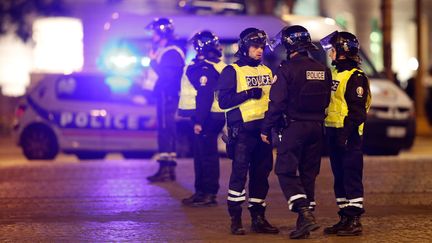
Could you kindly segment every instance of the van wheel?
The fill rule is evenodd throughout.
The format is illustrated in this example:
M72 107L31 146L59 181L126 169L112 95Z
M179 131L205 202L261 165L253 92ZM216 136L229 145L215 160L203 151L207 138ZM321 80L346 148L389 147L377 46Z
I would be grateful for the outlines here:
M51 160L55 158L58 153L59 149L56 138L54 134L50 129L43 125L35 125L26 129L23 133L21 139L21 144L23 151L25 157L29 160Z
M91 151L87 151L83 152L76 152L75 154L78 158L80 160L100 160L105 158L106 154L105 152Z

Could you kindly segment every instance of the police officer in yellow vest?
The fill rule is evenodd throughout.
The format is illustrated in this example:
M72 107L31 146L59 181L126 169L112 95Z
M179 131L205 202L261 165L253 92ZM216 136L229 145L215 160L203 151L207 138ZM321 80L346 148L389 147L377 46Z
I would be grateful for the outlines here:
M335 67L332 71L332 77L333 81L331 98L330 103L327 109L327 115L325 119L326 134L328 139L331 165L334 177L334 190L339 211L340 221L336 224L323 230L325 234L336 234L342 236L350 236L362 234L362 226L360 222L360 217L364 213L363 202L363 197L364 193L362 179L363 175L363 159L362 144L363 126L366 119L371 100L371 96L368 79L360 67L361 60L358 54L359 50L359 43L356 36L348 32L340 32L336 31L319 41L327 52Z
M267 36L264 31L253 28L248 28L240 33L239 48L237 54L239 60L225 68L221 73L218 92L219 104L222 109L228 109L226 116L230 140L227 147L228 151L234 152L230 155L233 159L227 201L229 213L231 217L231 233L237 235L245 234L241 219L242 210L241 206L246 199L245 185L249 171L249 195L248 200L249 204L248 208L251 214L252 222L252 230L258 233L279 233L278 229L272 226L265 218L266 205L265 201L269 188L268 177L271 170L273 161L271 145L264 143L260 137L260 129L269 100L269 93L272 77L272 73L270 69L261 63L265 46L267 42Z
M291 211L298 213L298 218L295 230L290 233L290 238L295 239L308 237L310 232L319 228L312 212L315 206L315 180L320 170L320 166L323 141L323 123L325 116L325 110L329 103L330 97L330 90L332 82L330 70L324 65L308 56L308 52L319 49L312 43L308 30L302 26L294 25L282 29L272 43L276 44L280 43L284 45L287 51L287 60L282 62L274 78L270 94L269 108L266 113L262 131L262 140L270 143L268 138L271 133L271 129L279 126L279 121L285 117L285 121L277 147L277 157L275 167L275 172L278 177L280 185Z
M219 155L217 141L219 135L225 123L225 114L220 108L215 95L215 90L220 73L226 65L221 59L222 51L218 37L209 31L203 31L195 34L192 38L193 47L197 51L197 55L186 68L182 78L179 107L179 115L186 116L190 116L194 125L194 151L195 193L191 196L182 200L182 203L187 206L198 207L217 206L216 195L219 189Z
M184 53L175 42L174 31L174 27L172 21L166 18L158 18L151 22L146 28L152 32L153 49L150 53L151 62L148 77L144 83L144 88L150 90L156 97L158 129L158 153L159 170L153 175L146 178L151 182L161 182L172 181L176 179L175 171L176 161L176 127L175 114L177 110L179 99L180 82L183 73L184 63Z

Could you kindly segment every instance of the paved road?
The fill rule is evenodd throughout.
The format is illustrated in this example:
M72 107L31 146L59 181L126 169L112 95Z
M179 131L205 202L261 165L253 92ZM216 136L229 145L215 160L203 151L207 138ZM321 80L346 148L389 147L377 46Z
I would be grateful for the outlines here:
M192 193L193 187L192 161L188 159L179 160L178 181L174 183L148 184L144 177L156 170L157 164L151 161L123 160L119 155L112 155L105 161L80 162L73 156L59 156L55 161L47 162L40 161L28 162L19 155L17 149L1 144L0 155L0 242L181 242L285 242L295 223L296 215L288 211L286 202L283 198L274 173L270 179L271 187L268 198L268 219L282 230L279 235L260 235L248 232L245 236L230 236L225 202L230 165L230 161L225 159L221 162L221 189L218 198L220 205L212 208L189 208L181 206L179 201ZM408 152L396 157L367 157L365 163L365 205L367 212L363 218L365 233L360 237L352 237L344 238L323 236L321 232L313 233L308 242L432 242L432 155L425 146L417 152ZM335 205L332 190L332 179L328 161L325 157L322 162L322 170L317 183L317 218L320 224L325 226L335 222L337 209ZM250 217L245 209L243 220L247 230L250 226ZM428 139L416 145L424 144Z

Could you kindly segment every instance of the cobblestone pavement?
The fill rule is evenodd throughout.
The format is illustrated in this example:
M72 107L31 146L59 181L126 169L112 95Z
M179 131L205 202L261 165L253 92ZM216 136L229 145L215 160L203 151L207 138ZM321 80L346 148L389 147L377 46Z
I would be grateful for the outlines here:
M78 162L73 156L62 156L51 162L28 162L20 157L12 156L13 151L8 151L0 156L0 242L213 242L282 242L289 241L288 234L294 227L296 215L290 212L281 192L275 175L271 173L267 218L282 231L277 235L262 235L249 232L250 218L246 208L243 215L244 224L247 230L247 236L233 236L229 234L229 222L225 201L231 161L224 159L221 163L221 190L218 196L219 206L210 208L189 208L181 206L180 200L193 192L193 162L189 159L179 160L177 183L148 184L145 177L155 171L157 167L156 163L146 160L124 160L118 156L111 156L105 161ZM419 156L410 156L406 154L396 157L366 157L364 178L366 194L365 205L367 212L362 219L364 234L359 237L348 237L324 236L321 230L314 232L306 242L432 242L432 156L423 153ZM321 172L317 182L317 220L323 227L332 224L337 220L332 188L332 179L328 159L323 158Z

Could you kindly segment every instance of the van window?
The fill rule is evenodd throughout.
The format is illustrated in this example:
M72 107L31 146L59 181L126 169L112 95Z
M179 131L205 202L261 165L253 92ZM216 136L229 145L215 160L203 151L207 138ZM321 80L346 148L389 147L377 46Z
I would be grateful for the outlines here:
M124 92L114 92L107 83L107 80L105 76L63 76L56 81L56 93L58 99L68 100L80 102L102 102L121 103L125 103L133 105L142 105L142 102L136 96L142 96L142 94L135 94L134 90L136 87L132 85L131 89Z
M56 83L56 91L58 99L67 99L81 101L101 101L103 102L109 100L110 94L111 93L109 87L104 83L104 78L96 76L65 76L58 79Z

